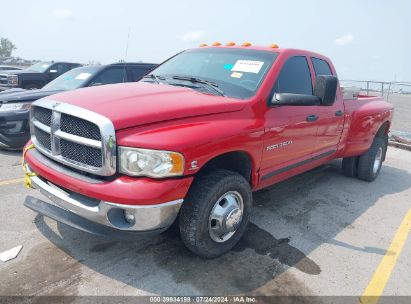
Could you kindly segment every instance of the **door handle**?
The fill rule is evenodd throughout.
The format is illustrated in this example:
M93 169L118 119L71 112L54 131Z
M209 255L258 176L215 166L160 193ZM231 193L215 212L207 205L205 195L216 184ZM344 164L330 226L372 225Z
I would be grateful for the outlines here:
M343 115L343 111L341 110L339 110L335 112L335 116L342 116Z
M312 122L316 121L319 117L316 115L310 115L306 117L306 119L308 122Z

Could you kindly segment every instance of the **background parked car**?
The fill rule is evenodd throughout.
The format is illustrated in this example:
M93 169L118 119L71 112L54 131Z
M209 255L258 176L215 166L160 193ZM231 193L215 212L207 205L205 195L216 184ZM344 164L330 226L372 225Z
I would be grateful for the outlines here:
M118 83L138 81L145 75L155 68L158 64L144 63L117 63L109 65L79 67L67 72L49 83L41 89L34 90L12 89L0 93L0 147L4 148L21 149L30 138L29 129L29 109L32 102L38 99L64 91L72 90L84 87Z
M11 71L18 70L22 70L22 68L9 66L0 66L0 71Z
M42 88L46 84L59 76L72 69L82 65L77 63L61 62L39 62L23 70L8 70L0 73L0 90L6 90L12 88L37 89Z

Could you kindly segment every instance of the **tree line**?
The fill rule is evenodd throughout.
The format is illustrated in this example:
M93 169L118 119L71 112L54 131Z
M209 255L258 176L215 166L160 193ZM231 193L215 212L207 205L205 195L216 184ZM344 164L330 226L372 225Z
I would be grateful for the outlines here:
M17 47L7 38L0 38L0 57L10 57L13 51L17 49Z

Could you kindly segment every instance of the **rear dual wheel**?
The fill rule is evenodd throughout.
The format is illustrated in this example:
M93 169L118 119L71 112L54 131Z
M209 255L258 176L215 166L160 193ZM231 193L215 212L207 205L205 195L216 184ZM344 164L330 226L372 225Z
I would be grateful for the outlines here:
M358 177L363 180L371 182L375 180L379 174L381 169L384 157L385 152L387 147L386 146L384 138L376 137L374 140L372 145L368 152L363 155L359 158L358 167Z
M350 177L357 177L360 179L371 182L375 180L378 176L382 166L384 160L387 147L385 138L380 137L376 137L373 142L369 150L364 154L358 157L343 158L342 168L343 174Z

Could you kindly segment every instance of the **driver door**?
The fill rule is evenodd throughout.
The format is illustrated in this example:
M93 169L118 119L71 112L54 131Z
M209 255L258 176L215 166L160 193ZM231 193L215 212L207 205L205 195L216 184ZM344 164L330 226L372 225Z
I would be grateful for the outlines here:
M316 135L318 127L316 121L317 119L315 106L275 106L268 109L265 115L265 133L260 175L263 182L270 183L277 176L306 163L311 159L315 143ZM287 59L280 72L273 87L272 97L276 93L313 94L312 80L310 70L306 56L293 56Z

